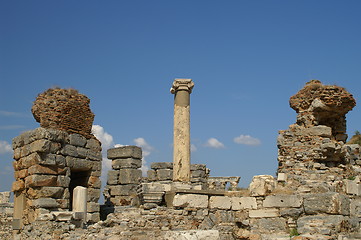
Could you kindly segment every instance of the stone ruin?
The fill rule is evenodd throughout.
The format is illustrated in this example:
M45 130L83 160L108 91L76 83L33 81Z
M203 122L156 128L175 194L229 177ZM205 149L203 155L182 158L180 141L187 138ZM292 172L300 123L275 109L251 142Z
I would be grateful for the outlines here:
M15 196L13 215L8 193L0 194L0 217L7 220L0 222L0 236L9 240L13 234L6 233L14 228L14 239L177 239L205 239L209 240L248 239L259 240L284 239L304 240L315 239L361 239L361 163L360 144L346 144L346 113L356 105L353 96L342 87L325 85L314 79L295 95L290 98L290 105L298 114L295 124L290 125L289 129L280 131L277 141L279 151L277 177L266 175L255 176L247 189L238 189L239 177L211 177L205 164L190 164L189 108L191 91L194 85L190 79L176 79L171 90L174 95L174 141L175 145L173 162L154 162L144 178L141 173L142 153L140 147L130 146L108 149L108 158L112 162L104 191L105 205L99 205L101 161L100 144L90 133L93 116L88 106L82 108L84 114L78 118L76 109L89 100L73 90L54 89L42 94L34 104L33 111L42 127L23 134L13 140L15 179L13 189ZM72 99L68 102L51 98L58 99ZM44 112L38 106L44 106ZM12 225L7 223L12 219Z
M49 89L38 96L33 106L32 111L35 119L40 122L41 127L24 133L13 139L15 180L12 186L15 206L14 219L14 228L19 229L24 225L39 220L71 219L72 217L74 191L77 186L87 187L87 214L86 218L90 223L99 221L99 201L101 183L99 178L101 174L101 143L90 133L94 116L89 107L89 99L85 96L72 89Z

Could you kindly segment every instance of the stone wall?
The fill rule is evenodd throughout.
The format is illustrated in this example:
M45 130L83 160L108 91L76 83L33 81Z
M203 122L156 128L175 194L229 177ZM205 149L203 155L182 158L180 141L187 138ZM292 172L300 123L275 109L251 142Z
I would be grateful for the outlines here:
M83 186L88 188L88 204L89 220L95 222L99 220L99 204L97 203L100 196L100 186L101 162L102 158L101 153L101 146L99 141L93 138L88 139L79 134L69 134L64 131L41 128L26 132L19 136L13 139L15 180L11 189L15 194L15 201L23 197L22 202L15 206L20 208L17 212L21 215L25 224L35 221L38 217L44 217L44 213L49 213L40 209L47 209L52 211L71 210L72 192L76 186ZM48 215L49 219L53 219L53 215Z

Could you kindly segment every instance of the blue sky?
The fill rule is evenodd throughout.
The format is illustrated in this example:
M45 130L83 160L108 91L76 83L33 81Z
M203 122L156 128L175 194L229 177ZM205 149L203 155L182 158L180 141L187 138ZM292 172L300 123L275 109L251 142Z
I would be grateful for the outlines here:
M295 122L296 114L289 106L288 100L311 79L320 79L323 83L340 85L349 90L358 101L361 95L361 13L361 2L324 0L282 1L213 1L209 0L155 1L10 1L0 0L0 191L9 190L13 180L11 140L22 132L39 127L31 113L31 106L37 95L51 87L74 88L91 98L91 108L95 115L94 128L106 149L116 144L131 145L137 144L144 147L146 166L153 162L172 161L173 97L169 90L175 78L192 78L195 84L191 97L191 119L192 163L204 163L210 168L212 176L241 176L240 186L247 187L253 175L264 174L274 175L277 167L277 152L276 141L278 130L287 129L289 125ZM349 136L360 129L361 110L357 107L347 115Z

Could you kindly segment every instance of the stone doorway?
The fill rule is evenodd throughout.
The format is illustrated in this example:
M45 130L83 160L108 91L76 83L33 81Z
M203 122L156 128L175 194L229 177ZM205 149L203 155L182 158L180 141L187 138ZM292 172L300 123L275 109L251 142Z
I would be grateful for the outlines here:
M70 211L72 211L73 199L73 192L75 187L79 186L88 187L88 182L91 172L91 171L72 170L71 172L70 179L69 190L70 194L69 203L69 207Z

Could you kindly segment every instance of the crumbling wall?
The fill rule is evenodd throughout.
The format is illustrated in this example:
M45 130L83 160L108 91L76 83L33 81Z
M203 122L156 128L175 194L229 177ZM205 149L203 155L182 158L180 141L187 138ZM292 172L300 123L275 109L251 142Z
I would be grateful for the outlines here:
M278 170L278 174L282 173L287 175L289 186L294 189L300 188L305 188L305 185L316 185L313 188L324 191L336 191L343 179L357 176L357 170L361 167L357 164L351 164L350 159L347 157L350 150L345 144L347 138L346 129L346 119L345 114L355 106L355 100L351 94L341 87L330 85L323 85L319 80L312 80L302 89L295 95L290 98L290 106L298 113L296 123L290 126L288 130L280 131L277 141L279 151L278 158L279 163Z
M69 133L77 133L89 138L93 137L91 133L92 124L94 119L94 115L91 111L89 106L90 100L85 95L78 93L78 91L74 89L68 89L52 88L38 95L32 107L32 113L37 122L39 122L41 127L46 128L63 130Z

